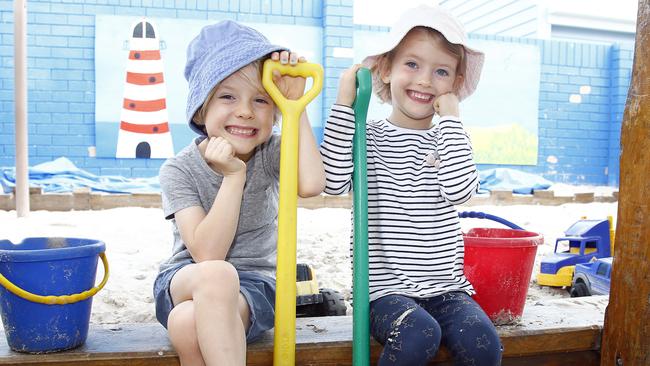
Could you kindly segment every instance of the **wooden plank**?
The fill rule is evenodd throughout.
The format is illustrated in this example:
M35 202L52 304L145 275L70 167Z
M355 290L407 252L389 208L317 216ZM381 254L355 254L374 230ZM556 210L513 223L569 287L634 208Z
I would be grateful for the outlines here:
M53 359L45 358L37 361L33 361L1 363L0 364L14 366L24 365L29 366L36 366L40 365L47 366L75 366L79 365L94 366L181 366L175 354L165 358L159 358L146 355L138 358L131 355L128 357L119 357L99 358L93 357L85 359L78 358L70 360Z
M620 195L616 233L616 246L610 292L611 300L606 313L601 365L605 366L650 365L650 292L650 282L647 277L650 272L650 194L650 0L639 0L638 7L636 41L632 78L623 119L621 137Z
M574 196L574 202L579 203L589 203L594 202L594 193L592 192L586 192L584 193L575 193Z
M168 339L166 330L160 325L153 323L146 324L130 324L122 326L91 326L88 337L84 345L76 349L64 352L36 355L23 354L10 351L4 339L0 344L0 365L75 365L79 364L92 365L135 365L139 366L148 365L178 365L178 359Z
M45 355L28 355L16 353L2 349L0 356L1 365L160 365L178 365L178 361L163 329L158 324L140 324L126 326L118 330L95 328L85 345L75 350ZM564 361L567 354L586 355L597 354L597 342L600 338L600 327L589 328L568 328L543 331L539 333L522 331L501 333L504 349L504 360L544 359ZM321 339L308 334L311 330L297 330L296 364L303 365L351 364L351 321L345 317L339 317L341 321L329 321L328 330L329 336ZM251 366L272 366L272 333L268 333L262 341L249 346L247 364ZM449 353L443 348L432 364L436 365L451 361ZM371 361L376 362L381 351L381 346L372 340L371 345ZM321 319L325 322L334 318ZM588 363L588 365L596 365L599 363ZM309 335L305 339L301 335Z
M73 192L74 200L74 204L73 209L78 211L81 210L90 210L91 208L90 199L91 189L87 187L74 188Z
M44 194L40 192L30 195L31 210L34 211L42 210L51 211L71 211L74 207L74 197L72 193L50 193Z
M1 192L0 193L0 210L8 211L15 210L15 204L13 192L12 194L5 194Z
M590 327L568 328L558 328L545 330L535 331L524 330L511 332L499 332L504 346L504 357L525 356L591 350L596 350L599 348L601 327L597 326Z
M600 359L598 351L583 351L581 352L560 353L516 358L504 358L502 362L502 366L519 366L523 365L530 366L564 366L569 365L592 366L599 365Z
M134 365L138 366L159 365L178 365L178 361L169 341L165 328L155 323L129 324L117 326L92 326L86 343L81 347L71 351L42 355L31 355L16 353L9 350L5 341L0 341L0 365L45 365L49 366L70 365ZM601 326L597 317L603 314L593 309L596 319L587 323L575 316L572 322L572 313L568 311L566 325L562 327L541 324L535 325L497 327L504 346L504 360L530 359L563 360L567 353L575 353L576 357L587 357L596 351L600 342ZM319 318L297 318L296 345L296 364L301 365L350 365L352 361L351 351L352 323L351 317L323 317ZM248 347L248 366L272 366L273 332L267 332L261 340ZM447 364L451 359L447 350L442 348L433 364L438 365ZM375 363L381 351L381 346L372 340L371 345L371 359ZM576 306L574 312L589 311L588 305L584 307ZM546 310L530 308L532 313L536 311L541 315ZM598 363L581 363L581 366L596 365Z
M542 300L526 306L520 324L496 327L505 347L504 359L518 359L528 357L544 356L550 359L569 353L590 354L598 349L607 297L594 297ZM177 365L177 360L164 328L156 323L106 326L91 325L88 339L82 347L71 351L46 355L25 355L10 351L4 341L0 340L0 365L35 364L52 365L110 365L114 364L155 365ZM349 364L351 360L352 317L330 317L326 318L298 318L297 323L297 364ZM271 365L273 333L268 331L260 341L248 346L248 365ZM444 347L438 356L436 365L444 364L451 359ZM372 341L371 359L376 361L381 351L380 345ZM555 316L557 312L563 316Z
M135 194L112 194L92 192L87 188L77 188L72 193L50 193L42 194L39 188L31 188L31 201L36 208L51 211L88 210L100 210L121 207L146 207L161 208L161 196L157 193ZM613 196L596 196L592 193L579 193L574 196L554 196L553 191L535 191L533 195L514 195L509 191L495 191L490 195L477 195L461 206L467 207L481 205L528 205L532 204L549 205L559 205L574 202L582 203L595 202L616 202L618 198L618 192L613 192ZM328 208L351 208L352 202L350 195L336 196L320 195L315 197L298 199L298 207L309 209ZM15 198L13 194L0 194L0 210L10 211L15 209Z

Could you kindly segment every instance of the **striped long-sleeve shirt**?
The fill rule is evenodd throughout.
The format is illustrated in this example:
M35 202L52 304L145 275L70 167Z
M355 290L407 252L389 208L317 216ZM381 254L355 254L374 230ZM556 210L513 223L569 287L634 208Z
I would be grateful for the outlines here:
M370 301L392 294L400 294L416 298L427 298L451 291L464 291L471 295L475 292L463 273L464 248L459 219L454 206L467 201L478 189L478 175L474 162L470 141L457 117L443 117L437 125L427 130L415 130L398 127L385 120L368 122L366 131L367 145L369 260ZM351 190L353 169L352 152L352 141L354 130L354 111L346 106L334 105L326 125L321 150L327 178L325 193L342 194Z

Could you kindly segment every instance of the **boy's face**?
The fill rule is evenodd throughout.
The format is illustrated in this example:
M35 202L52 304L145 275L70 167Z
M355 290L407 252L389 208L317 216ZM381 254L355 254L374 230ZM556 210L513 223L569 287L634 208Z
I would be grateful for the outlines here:
M403 127L414 128L428 128L435 113L434 102L437 97L444 94L456 91L460 78L457 74L458 59L447 52L437 39L421 30L415 30L408 33L399 45L389 68L382 76L383 83L390 83L391 99L393 110L390 118L391 122Z
M274 104L271 98L263 89L258 70L250 64L222 81L217 87L213 97L209 104L205 118L205 125L208 137L223 137L233 146L236 156L244 161L248 161L252 155L256 147L268 140L272 132L274 113Z

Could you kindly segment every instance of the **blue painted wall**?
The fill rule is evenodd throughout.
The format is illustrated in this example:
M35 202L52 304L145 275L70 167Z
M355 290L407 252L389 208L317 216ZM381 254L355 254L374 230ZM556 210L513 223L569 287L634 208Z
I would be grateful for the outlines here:
M325 72L324 113L335 99L339 73L353 62L341 51L353 47L352 0L72 0L66 2L30 0L28 4L29 146L30 166L65 155L81 168L96 174L140 177L157 175L161 160L96 158L89 156L89 147L95 145L94 120L94 14L137 15L198 19L218 19L229 18L243 21L323 26L323 49ZM618 185L619 131L632 68L633 44L599 45L471 35L475 38L534 44L540 47L542 58L539 104L539 152L537 165L512 167L543 175L552 181L579 184L603 184ZM13 81L13 1L0 0L0 166L15 165ZM591 85L591 93L582 95L580 104L569 103L570 95L578 93L583 85ZM499 108L508 108L506 100L487 113L498 113ZM365 30L386 31L385 27L364 27Z
M545 41L530 39L473 35L474 38L490 39L511 42L534 44L540 47L542 59L539 102L539 140L538 161L536 166L510 166L514 168L541 175L552 181L575 184L618 185L621 122L631 76L634 44L599 45L584 43ZM590 94L580 94L581 86L590 86ZM581 103L569 102L572 95L580 97ZM503 105L496 108L507 108L507 100ZM492 168L495 166L479 166L479 168Z

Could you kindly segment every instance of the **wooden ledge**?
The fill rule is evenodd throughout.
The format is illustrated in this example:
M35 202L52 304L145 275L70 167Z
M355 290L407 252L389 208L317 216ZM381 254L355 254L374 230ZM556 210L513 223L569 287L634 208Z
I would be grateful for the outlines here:
M111 194L92 192L86 188L79 188L70 193L43 193L40 188L30 188L30 204L33 211L41 210L56 211L85 210L100 210L121 207L136 207L161 208L161 197L159 193L135 194ZM492 205L559 205L567 203L616 202L618 198L618 191L613 192L613 196L595 196L593 192L585 193L579 193L569 196L557 196L551 191L535 191L532 195L514 194L510 191L494 191L487 195L483 194L474 196L471 200L461 206ZM334 196L322 194L315 197L298 199L298 206L306 209L331 208L351 208L352 202L351 195ZM15 198L13 194L0 194L0 210L10 211L15 209Z
M548 305L527 307L520 325L497 327L504 346L504 365L526 365L578 364L582 366L599 365L599 352L604 310L588 302L582 304L578 301L563 299L564 305L557 308L564 312L562 321L557 324L540 323L549 310ZM0 365L45 365L52 366L75 365L91 365L95 366L122 365L144 366L153 365L178 365L178 360L163 327L156 323L92 326L87 341L82 347L70 351L43 355L28 355L10 351L5 340L0 340ZM297 318L296 365L351 365L352 349L352 317ZM272 366L273 332L267 332L262 339L248 347L248 366ZM447 350L443 348L432 365L449 365L451 359ZM381 351L381 346L372 340L371 358L375 363ZM566 301L574 301L570 306L566 306Z

